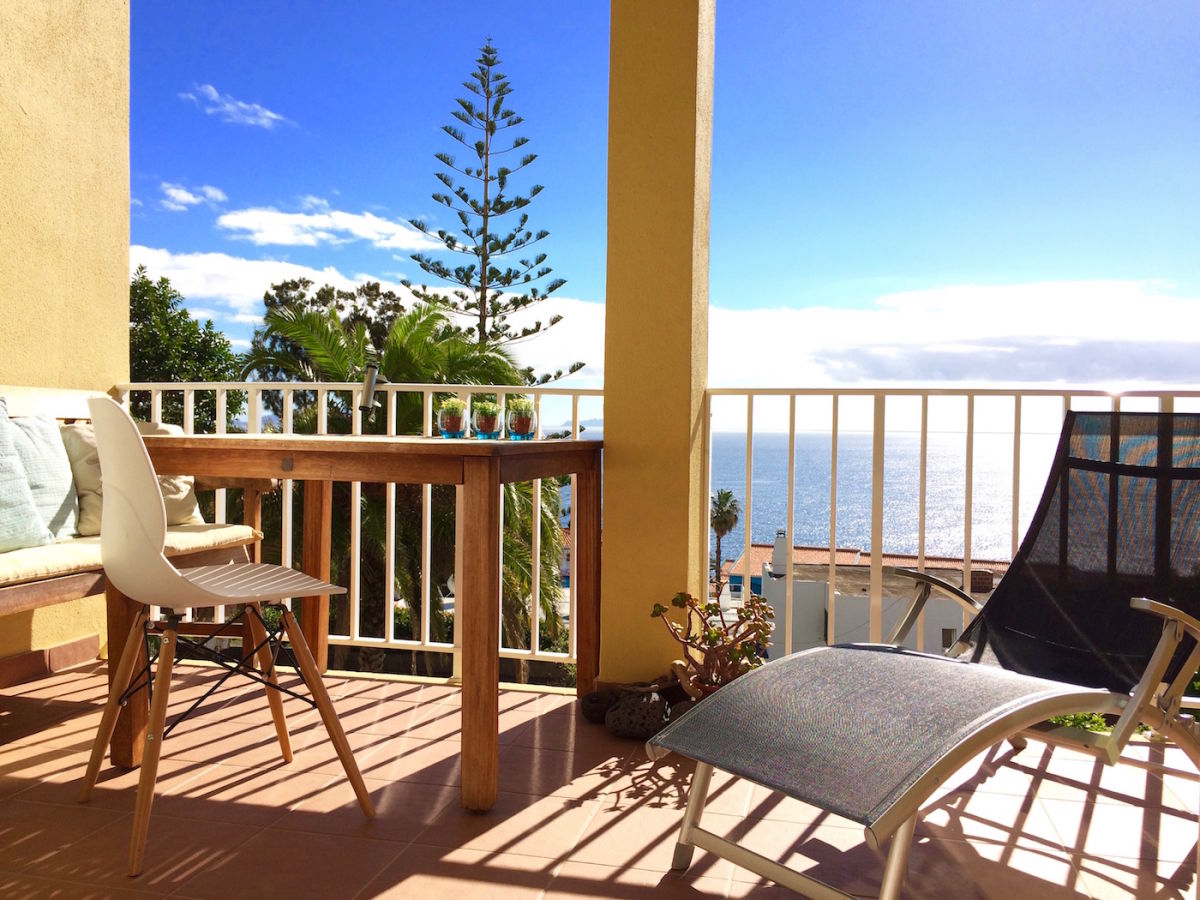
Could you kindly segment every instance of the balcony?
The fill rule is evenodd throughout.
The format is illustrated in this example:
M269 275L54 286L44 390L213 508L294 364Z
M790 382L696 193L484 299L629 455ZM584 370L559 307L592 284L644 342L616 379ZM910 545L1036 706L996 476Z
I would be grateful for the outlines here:
M676 762L649 763L639 742L616 739L580 717L570 689L503 684L500 694L500 796L493 810L482 816L460 809L461 690L452 679L331 673L330 690L380 815L364 821L313 710L287 699L296 759L280 766L270 716L257 685L227 686L172 735L165 748L145 873L134 882L125 877L123 863L137 776L107 765L92 803L81 807L74 798L105 694L105 666L95 663L4 691L0 789L0 892L19 895L139 892L194 897L281 892L293 897L424 896L439 890L458 896L769 896L787 893L746 870L702 852L684 877L668 868L691 769ZM1019 753L1002 744L960 770L925 811L910 862L908 888L910 896L958 896L965 880L981 896L1185 896L1194 885L1200 778L1174 746L1142 740L1129 747L1123 765L1110 768L1083 754L1034 742ZM857 826L730 777L713 797L711 826L852 893L876 892L884 864ZM144 394L157 414L165 395L178 391L182 410L195 410L197 395L246 391L252 410L261 409L263 392L312 390L325 404L341 390L356 406L358 385L123 385L129 395ZM1196 401L1189 391L1132 398L1043 392L1004 395L1013 411L1040 399L1063 405L1185 406ZM389 635L334 631L330 645L454 653L454 645ZM746 544L764 494L754 491L754 415L772 402L760 394L747 405ZM171 709L182 710L218 675L212 668L191 664L181 669ZM602 398L542 389L543 409L561 401L577 433L581 408ZM910 401L937 405L937 393L866 393L871 413ZM508 646L501 654L514 659L575 661L569 654ZM854 392L813 393L846 417ZM360 593L352 588L348 609L334 621L362 623ZM397 391L423 391L428 412L430 386L388 385L384 409L393 408ZM871 591L876 545L868 545L860 576ZM1003 441L1021 459L1020 413ZM831 470L839 465L837 419L827 433ZM968 410L996 398L968 392L957 398ZM967 483L963 527L970 535L973 485ZM972 415L961 425L965 448L977 438ZM784 394L795 435L795 407L805 391ZM1023 497L1019 462L1013 462L1012 497ZM867 433L871 447L891 441L887 428ZM868 495L883 495L892 472L869 485ZM795 480L780 485L793 515ZM858 514L832 500L830 517ZM921 507L929 521L945 519L936 507ZM1009 514L1016 523L1024 507L1010 498ZM929 488L922 476L914 488L923 497ZM406 598L387 595L390 612ZM830 577L846 579L841 559ZM714 390L709 406L725 401ZM290 518L278 533L292 534Z
M332 693L380 816L364 822L311 710L289 703L297 759L280 766L270 716L255 685L230 686L167 741L145 873L133 882L123 874L135 777L109 765L89 806L73 802L104 693L104 664L94 662L0 692L0 896L538 896L783 896L753 875L701 851L685 877L668 869L690 773L685 766L649 763L637 742L619 741L580 719L569 690L500 684L500 796L490 813L474 815L460 808L465 692L456 683L457 639L426 627L453 591L430 574L428 526L410 546L423 565L404 595L387 576L380 594L363 591L361 498L376 488L351 484L345 604L316 624L330 634ZM612 5L609 129L607 255L605 392L538 391L543 407L562 402L571 433L600 403L623 458L609 469L605 536L611 582L604 585L609 678L624 681L659 664L668 649L645 615L650 603L684 587L701 591L708 576L706 501L712 487L744 485L740 550L746 555L763 530L827 551L828 635L836 636L852 585L870 640L882 635L888 600L882 569L890 544L889 484L910 493L916 566L940 556L969 583L977 563L1011 555L1041 482L1029 473L1032 406L1088 404L1194 408L1200 391L1148 392L1115 398L1100 391L823 388L709 390L707 290L713 77L712 3ZM70 30L16 7L5 20L15 38L3 116L13 141L6 313L13 326L0 335L0 383L108 390L128 377L129 119L129 24L126 6L74 3ZM908 896L1183 897L1195 893L1200 786L1195 772L1171 745L1138 740L1118 768L1035 741L1019 753L1000 745L959 770L924 812L909 868ZM719 780L707 826L857 894L877 890L883 863L855 826L729 778ZM570 600L553 611L570 626L565 643L542 641L539 625L547 610L536 577L528 596L529 638L489 645L513 668L579 663L578 618ZM953 504L939 507L929 452L943 401L953 404L961 465ZM375 676L335 671L353 656L390 651L450 660L437 677ZM808 512L797 505L796 437L812 431L821 436L828 503ZM998 545L976 454L996 430L1010 449ZM270 549L285 564L299 563L300 490L284 483L272 521L280 536ZM265 392L278 390L284 410L297 386L184 386L182 425L191 429L196 392L243 391L250 401L249 431L260 429ZM764 490L759 459L766 430L779 433L788 455L783 479ZM716 432L734 432L745 453L728 482L714 469ZM173 710L181 709L215 677L204 666L180 666ZM356 407L356 384L313 386L319 432L330 402ZM918 469L897 473L888 462L895 431L918 447ZM855 432L866 442L866 466L848 467L845 453ZM570 526L569 581L576 588L580 530ZM156 419L169 386L124 385L147 393ZM839 534L856 526L851 563L838 558ZM420 386L424 434L432 429L432 389ZM237 516L235 495L217 494L216 517ZM421 610L422 628L402 627L403 607ZM652 432L644 406L648 390L658 407ZM383 557L395 560L397 535L386 533ZM782 587L788 617L796 599L789 577ZM803 524L820 523L817 537L799 537ZM431 503L427 484L417 491L423 513ZM381 502L391 511L396 497L385 486ZM936 541L957 532L948 551Z
M211 698L213 705L172 735L163 758L144 875L130 881L123 872L137 774L106 767L90 804L78 805L74 798L106 690L103 666L92 665L4 691L4 748L0 755L0 894L7 896L287 896L292 898L475 896L534 897L704 897L791 896L727 862L700 852L685 878L668 869L690 772L673 764L649 764L638 742L618 740L580 719L569 694L507 688L501 692L501 797L486 816L464 812L458 805L459 690L444 683L331 675L330 689L379 814L364 821L312 710L288 699L296 755L291 765L280 766L271 718L257 685L231 686ZM1000 746L961 770L929 808L917 830L908 883L909 896L1184 897L1192 891L1200 785L1179 751L1161 744L1139 743L1126 751L1133 763L1110 768L1082 755L1032 742L1020 754ZM883 860L864 844L861 828L728 778L711 802L711 827L738 833L786 862L853 892L877 892ZM178 670L178 704L195 696L217 673L188 665ZM1140 761L1166 765L1165 773L1146 771Z

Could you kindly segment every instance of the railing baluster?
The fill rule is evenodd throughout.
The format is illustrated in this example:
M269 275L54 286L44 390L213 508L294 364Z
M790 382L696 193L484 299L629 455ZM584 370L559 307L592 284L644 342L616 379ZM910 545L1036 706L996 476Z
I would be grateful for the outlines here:
M360 630L362 597L361 590L361 482L356 481L350 483L350 545L349 558L350 568L347 601L349 605L349 636L356 641L362 637ZM358 409L361 403L361 385L350 393L351 435L362 435L363 414Z
M751 569L752 533L752 510L754 398L749 392L746 396L747 406L745 464L745 486L743 514L744 518L743 528L744 532L742 597L743 603L751 597L751 580L753 573ZM722 564L718 559L718 566Z
M921 412L919 462L918 537L917 570L925 572L926 529L927 519L928 440L929 396L921 396ZM916 646L918 651L925 651L925 618L926 612L924 607L919 611L916 626L917 631Z
M877 393L874 398L874 431L872 445L872 489L870 571L870 596L869 631L871 643L882 642L882 565L883 543L884 447L886 402L884 393Z
M283 479L281 487L281 564L290 568L293 564L293 479ZM291 435L294 431L294 392L292 388L284 388L282 393L280 429L283 435Z
M383 639L387 644L396 640L394 631L396 602L395 591L395 567L396 543L395 534L396 488L395 483L386 483L385 488L385 538L384 591L383 603L384 607L384 620ZM397 432L396 391L389 385L384 385L384 401L386 405L385 431L387 435L394 436Z
M1015 555L1019 546L1020 534L1020 479L1022 440L1022 396L1018 393L1014 398L1013 453L1012 504L1011 529L1011 556Z
M796 397L793 393L789 398L789 414L787 472L787 505L785 537L786 544L784 613L782 626L785 630L785 655L789 655L793 652L794 594L794 560L795 474L796 463L795 455ZM776 622L776 628L780 627L780 623Z
M829 556L827 598L828 622L827 643L832 644L836 642L835 618L837 574L836 558L838 453L839 435L839 396L834 393L831 397L831 434L829 532Z
M963 582L962 589L969 594L972 586L971 569L972 547L974 444L975 431L974 418L974 394L967 394L967 410L965 462L964 537L962 576ZM964 608L962 612L962 626L965 631L971 617Z

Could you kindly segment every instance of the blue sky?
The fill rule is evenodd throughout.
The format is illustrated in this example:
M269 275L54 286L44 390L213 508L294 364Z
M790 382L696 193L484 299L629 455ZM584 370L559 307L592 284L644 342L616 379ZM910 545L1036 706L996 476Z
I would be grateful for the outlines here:
M724 0L717 10L711 270L711 383L792 385L888 381L1196 382L1200 371L1191 340L1200 318L1200 14L1192 2L799 3ZM434 152L455 150L442 131L484 40L493 38L515 90L510 100L539 159L528 171L545 189L530 208L531 224L552 232L544 246L556 274L568 280L555 302L568 318L554 331L522 348L526 361L544 368L581 358L590 363L575 383L601 383L606 217L608 6L607 2L433 3L325 2L173 4L134 0L132 8L131 263L170 277L195 315L210 317L239 345L250 336L269 283L300 274L341 285L416 276L410 216L438 225Z

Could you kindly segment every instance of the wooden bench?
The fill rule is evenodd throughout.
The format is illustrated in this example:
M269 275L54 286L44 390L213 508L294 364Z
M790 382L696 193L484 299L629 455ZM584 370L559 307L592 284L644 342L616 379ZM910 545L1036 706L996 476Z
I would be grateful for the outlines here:
M21 549L0 553L0 628L6 617L105 593L110 611L119 593L107 583L102 569L99 536L77 536L49 545ZM169 527L166 554L182 567L259 559L261 534L261 495L275 486L271 479L196 479L197 492L222 488L243 489L244 525L178 525ZM99 655L99 635L44 650L30 650L0 659L0 687L48 674ZM86 400L100 392L0 386L0 398L4 396L10 417L47 414L64 423L88 419ZM189 623L180 632L203 635L212 633L217 626L201 622Z

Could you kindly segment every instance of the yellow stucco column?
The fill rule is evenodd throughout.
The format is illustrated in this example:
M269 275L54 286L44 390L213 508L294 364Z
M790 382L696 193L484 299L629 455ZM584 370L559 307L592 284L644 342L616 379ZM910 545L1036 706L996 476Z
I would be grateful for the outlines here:
M606 328L605 361L603 553L600 680L620 682L661 675L679 650L649 613L654 602L666 602L679 590L701 593L708 552L702 410L707 378L709 209L715 0L613 0L611 5Z
M0 286L0 394L4 385L104 390L129 379L129 239L130 217L129 142L130 0L3 0L0 4ZM0 658L65 645L105 633L105 603L103 595L0 617Z
M0 9L0 175L0 384L106 390L129 377L129 104L129 0L4 0Z

